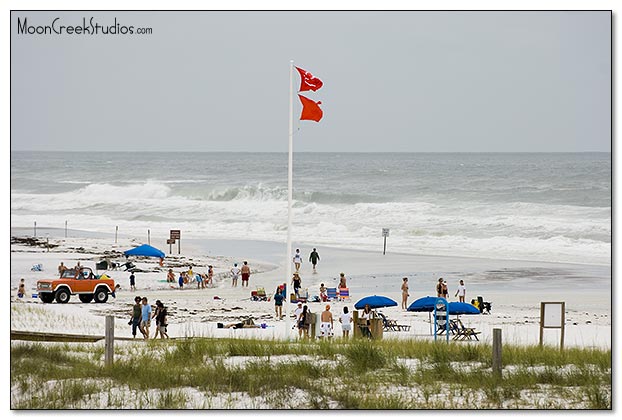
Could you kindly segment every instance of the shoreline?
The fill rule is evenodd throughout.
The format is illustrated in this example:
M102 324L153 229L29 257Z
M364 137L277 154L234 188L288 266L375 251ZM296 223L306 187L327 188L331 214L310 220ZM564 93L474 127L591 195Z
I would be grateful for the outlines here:
M388 332L385 336L403 339L414 338L430 338L428 315L399 310L401 277L405 275L410 279L410 303L420 297L433 294L437 277L448 279L451 302L458 278L464 278L467 286L467 302L479 295L492 304L492 315L465 316L464 321L481 332L481 341L490 342L493 327L504 329L504 342L519 344L537 344L540 301L566 301L566 346L611 348L611 280L609 267L561 264L527 263L523 261L417 256L405 254L387 254L319 247L320 259L318 274L312 274L310 264L303 261L301 276L310 296L319 294L319 286L322 282L331 288L342 270L346 273L351 299L345 302L331 302L333 314L337 316L345 305L351 308L361 297L373 294L385 295L398 302L398 306L381 310L389 317L411 326L411 333ZM113 246L107 237L63 237L57 249L48 251L11 243L11 329L38 331L44 328L51 332L102 333L98 326L104 314L114 314L119 320L115 329L118 336L127 336L129 332L124 320L134 294L148 296L151 303L160 298L170 308L173 315L169 330L171 336L242 337L257 337L271 339L295 339L298 333L292 329L293 319L277 321L274 316L274 304L270 301L251 302L250 292L260 286L265 288L267 296L271 297L277 285L284 282L284 260L277 264L257 258L247 258L253 271L248 288L232 288L228 270L238 257L211 254L203 241L186 240L182 245L182 255L166 256L163 269L159 267L156 259L140 259L135 262L141 270L137 274L137 292L130 292L128 286L128 272L118 271L108 272L122 288L108 304L81 304L75 296L68 304L42 304L39 300L30 298L18 303L15 294L19 278L26 278L28 298L38 279L49 277L61 260L70 265L79 260L85 265L93 267L103 252L113 250L121 252L132 247L130 239L123 237ZM176 275L184 264L193 264L201 273L207 264L214 264L216 287L198 290L192 284L184 291L162 281L169 266L173 268ZM267 249L264 242L230 240L226 245L244 251L258 250L279 260L286 250L282 244L271 243L276 249ZM266 329L238 331L216 329L216 323L236 321L249 315L268 325ZM32 265L43 262L44 272L39 273L28 270ZM27 307L36 308L37 316L25 317L22 313ZM321 312L324 303L307 303L313 312ZM559 335L546 333L545 342L555 342ZM295 305L286 302L283 313L291 313ZM58 317L70 320L62 323L66 331L59 331ZM309 261L307 250L298 244L301 249L305 261ZM69 250L88 249L95 254L86 254Z

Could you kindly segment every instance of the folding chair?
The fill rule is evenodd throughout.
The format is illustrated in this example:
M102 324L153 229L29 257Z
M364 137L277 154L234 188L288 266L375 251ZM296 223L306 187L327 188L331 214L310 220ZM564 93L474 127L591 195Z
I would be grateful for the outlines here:
M327 288L327 295L328 301L335 300L337 300L337 288Z
M343 301L347 299L348 300L350 300L349 288L339 288L339 300Z
M460 319L455 320L457 321L453 321L457 325L458 331L454 336L454 340L458 340L462 341L475 339L475 340L479 341L478 336L481 332L475 331L475 328L466 327L463 325Z

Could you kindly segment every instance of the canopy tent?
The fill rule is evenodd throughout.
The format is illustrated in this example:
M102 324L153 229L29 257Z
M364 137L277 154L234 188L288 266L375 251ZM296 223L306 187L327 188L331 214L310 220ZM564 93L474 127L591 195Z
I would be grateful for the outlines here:
M163 258L165 257L165 253L158 249L146 244L142 245L126 251L124 253L125 256L141 256L154 257Z

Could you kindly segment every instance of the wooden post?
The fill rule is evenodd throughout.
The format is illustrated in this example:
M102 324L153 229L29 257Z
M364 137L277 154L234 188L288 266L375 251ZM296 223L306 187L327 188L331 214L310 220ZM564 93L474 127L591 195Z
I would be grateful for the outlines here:
M65 238L67 238L67 223L69 222L65 221Z
M117 243L118 225L117 227L116 225L115 230L115 243Z
M501 376L502 366L502 330L496 327L493 331L492 359L492 368L493 374Z
M311 339L315 339L316 337L316 331L317 317L318 319L317 314L313 313L309 313L311 322L310 326L310 330L309 334Z
M361 328L360 330L359 323L359 314L358 310L354 309L352 313L353 320L352 325L352 334L353 338L358 338L362 337Z
M36 221L34 221L34 237L38 236L36 234Z
M105 321L105 366L108 367L112 366L113 362L114 354L114 316L108 315Z

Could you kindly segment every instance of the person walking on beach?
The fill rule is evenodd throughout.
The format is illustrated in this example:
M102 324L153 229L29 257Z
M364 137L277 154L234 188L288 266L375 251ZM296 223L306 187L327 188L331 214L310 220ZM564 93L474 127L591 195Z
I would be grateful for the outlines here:
M142 297L142 306L141 310L142 316L141 325L143 332L144 339L147 340L149 339L149 331L152 309L150 303L149 305L147 297Z
M296 252L294 258L293 256L293 260L295 267L295 272L298 273L302 262L302 258L300 254L300 250L296 248Z
M280 286L273 297L275 304L276 319L279 320L283 318L282 310L284 297L282 293Z
M157 338L159 332L160 339L169 338L166 327L167 327L167 310L161 301L157 299L156 304L156 308L154 312L153 318L155 318L156 324L156 332L153 338Z
M294 273L292 279L292 283L295 295L296 295L296 298L299 298L299 290L301 287L301 279L298 273Z
M456 296L459 298L459 302L465 302L466 290L466 288L464 284L464 282L462 279L459 281L459 285L455 295Z
M340 273L339 288L339 289L346 288L347 288L346 278L344 272Z
M343 311L344 312L340 315L339 320L341 324L342 330L342 336L343 338L347 338L349 337L349 333L351 330L352 316L347 306L344 306Z
M174 273L172 269L169 269L167 275L167 282L174 283L175 279Z
M407 310L407 300L409 296L408 287L409 289L408 282L408 278L404 276L403 281L401 288L402 294L402 302L401 306L403 310Z
M309 260L312 263L313 271L314 274L317 273L316 268L316 266L318 262L320 259L320 257L316 249L317 248L313 248L313 251L310 253Z
M334 335L333 331L334 325L332 313L330 310L330 305L326 305L325 310L321 313L320 334L320 338L325 337L330 338Z
M238 263L234 263L234 265L231 269L230 271L232 275L232 287L237 287L238 277L240 273L240 269L237 264Z
M130 287L130 291L134 291L136 290L135 283L135 277L134 272L131 272L130 276L129 277Z
M156 305L151 317L151 319L155 319L155 331L153 339L157 338L157 337L159 333L159 319L158 315L160 311L160 306L161 302L160 300L156 300Z
M443 280L442 287L442 297L446 299L448 298L448 290L447 281L445 280Z
M131 315L132 313L132 317L130 321L130 325L132 326L132 332L133 338L137 338L135 336L138 328L144 337L144 332L141 325L142 311L141 299L142 300L140 296L136 296L134 299L135 304L133 305Z
M437 297L443 297L443 278L439 278L438 282L436 286Z
M248 261L244 261L241 269L242 283L242 287L246 286L247 288L249 284L249 280L251 272L250 268L247 262Z

